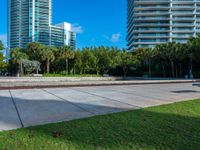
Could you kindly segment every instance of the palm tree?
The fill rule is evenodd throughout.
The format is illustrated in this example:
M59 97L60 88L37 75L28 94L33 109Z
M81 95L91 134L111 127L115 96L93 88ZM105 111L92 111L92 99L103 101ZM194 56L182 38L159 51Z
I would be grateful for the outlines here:
M7 65L8 64L4 62L4 58L5 59L2 53L0 53L0 70L3 69L5 69Z
M22 76L23 72L23 66L22 62L23 60L28 58L29 57L25 54L27 53L22 52L22 49L20 48L16 48L12 50L11 51L11 60L15 63L16 63L18 68L17 72L17 76L20 76L18 75Z
M161 64L163 73L163 77L166 77L166 67L168 63L168 59L166 55L166 50L167 44L159 44L161 45L157 45L155 48L155 52L156 50L157 56L159 61L157 62Z
M0 53L0 69L2 69L6 67L6 63L4 61L4 57L2 53ZM3 45L0 39L0 51L4 49Z
M179 77L182 78L183 74L183 70L182 68L183 64L182 64L184 60L188 58L188 53L187 55L188 51L188 44L178 43L177 42L176 53L176 62L177 62L176 66L177 64L176 69L176 77L178 77L178 66L179 68Z
M186 55L188 56L189 60L190 67L189 68L190 75L192 75L193 69L193 61L195 58L195 56L199 56L200 44L200 35L196 36L198 37L191 37L188 42L188 50Z
M172 77L175 77L175 68L174 70L175 66L175 61L177 57L177 49L178 51L177 47L177 43L173 42L169 42L169 43L159 45L155 48L158 50L160 56L164 59L168 60L170 62L171 66L172 73Z
M121 49L113 47L111 47L109 52L110 62L111 60L110 67L112 68L116 68L118 65L118 60L120 59Z
M138 59L139 60L145 64L148 64L149 76L151 76L152 72L152 61L153 57L157 54L156 53L155 54L156 50L152 48L140 48L138 49L137 49L135 53L136 53L136 56Z
M104 74L105 72L106 74L111 66L112 61L110 60L112 59L109 54L110 52L110 48L108 47L101 46L99 47L94 48L93 52L95 57L96 67L95 66L97 74L101 73L100 72Z
M46 62L46 73L49 74L50 70L50 63L54 61L55 60L54 51L54 47L45 47L45 48L41 50L40 54L41 58L41 60Z
M74 67L73 65L74 69L73 70L75 74L77 73L82 74L82 69L81 71L82 63L82 53L78 48L75 52L74 63Z
M4 49L1 39L0 42L0 50L3 50Z
M65 63L66 75L67 73L68 71L68 74L70 74L69 67L69 60L74 59L75 55L75 54L71 47L67 46L63 46L62 48L61 46L59 50L61 58L65 59Z
M26 48L26 52L31 60L36 60L40 62L41 62L41 53L40 53L44 48L45 50L45 46L39 43L33 42L31 43L29 43Z
M137 59L134 59L133 55L131 54L133 53L127 52L128 51L124 49L121 51L120 58L118 61L120 67L122 67L123 71L123 78L125 79L127 75L128 71L128 67L133 66L135 66L137 62Z
M146 57L148 63L149 73L150 78L152 74L152 60L155 55L156 55L155 52L156 52L155 49L151 48L146 48L145 51L146 55L145 53Z

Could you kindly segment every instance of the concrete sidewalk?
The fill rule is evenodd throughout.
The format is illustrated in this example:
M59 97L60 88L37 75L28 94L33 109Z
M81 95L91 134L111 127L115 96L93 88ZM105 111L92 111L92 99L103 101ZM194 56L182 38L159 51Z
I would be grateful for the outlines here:
M181 84L158 84L136 85L105 86L81 87L57 88L38 89L4 90L0 90L0 131L5 130L9 130L18 128L50 123L65 121L99 115L130 110L135 109L171 103L187 100L200 98L200 88L196 87L193 87L191 83L183 83Z

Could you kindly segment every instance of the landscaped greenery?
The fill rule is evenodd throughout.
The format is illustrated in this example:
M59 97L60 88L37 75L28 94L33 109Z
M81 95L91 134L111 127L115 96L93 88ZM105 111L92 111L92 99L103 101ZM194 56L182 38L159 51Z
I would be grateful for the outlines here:
M163 149L186 150L196 150L200 149L200 100L195 100L156 107L148 108L126 112L94 117L86 119L60 123L27 128L4 132L0 132L0 149L7 150L28 150L32 149L53 150L67 149L72 150L79 149L83 150L106 149L120 150L137 149Z
M7 65L4 61L5 57L4 59L3 53L1 53L1 52L4 48L2 42L3 41L0 41L0 71L5 69L7 66Z
M65 73L65 75L78 74L81 76L84 76L84 74L95 74L98 76L103 74L107 74L111 70L115 70L116 67L121 67L123 71L124 76L126 76L127 72L129 66L135 65L135 60L132 54L127 52L128 51L118 49L113 47L106 47L84 48L81 50L72 50L69 46L57 47L47 47L41 44L37 43L29 43L25 49L20 49L18 48L11 50L11 58L9 64L10 64L8 70L14 74L18 73L22 75L27 72L28 68L24 67L24 60L28 59L32 61L36 61L41 63L41 73L46 74L61 74ZM35 68L32 73L36 72Z
M43 74L63 74L64 71L66 75L75 74L108 74L117 76L121 75L140 76L167 77L184 77L184 75L190 75L193 73L195 77L200 77L199 67L200 59L200 35L195 38L193 37L189 39L188 43L184 44L172 42L164 44L158 45L154 48L140 48L132 52L128 52L124 49L121 49L113 47L106 47L102 46L98 47L86 47L80 50L81 49L74 50L67 46L57 47L47 47L41 44L37 43L29 43L25 49L17 48L11 50L11 58L9 64L7 68L9 72L13 75L19 74L23 75L24 74L36 73L38 71ZM34 65L39 63L41 66ZM23 64L27 61L26 65ZM31 69L28 69L30 65ZM38 70L39 67L42 70Z
M2 41L0 41L0 50L1 50L5 49L3 47Z

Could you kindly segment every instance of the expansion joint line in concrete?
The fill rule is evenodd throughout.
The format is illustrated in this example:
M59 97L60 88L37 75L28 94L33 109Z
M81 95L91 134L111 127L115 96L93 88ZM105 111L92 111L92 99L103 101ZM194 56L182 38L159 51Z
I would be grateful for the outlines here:
M73 89L71 87L72 90L77 91L84 93L89 94L93 96L99 97L112 101L118 102L122 104L125 104L131 106L135 108L139 108L137 109L143 108L136 105L133 105L128 103L122 102L118 100L109 98L99 95L88 92L82 91L83 90Z
M133 95L144 98L149 98L153 99L151 98L156 99L153 101L160 102L160 99L157 99L156 97L148 96L147 96L135 94ZM111 89L113 90L111 91L118 92L125 94L129 94L130 95L132 93L128 92L127 92L115 90Z
M10 90L9 91L10 95L14 106L18 117L21 125L22 127L23 128L24 128L24 124L23 123L18 109L15 101Z
M97 115L96 114L90 111L89 111L86 109L82 107L79 107L81 106L74 104L76 103L71 102L68 100L56 95L56 94L50 92L44 89L40 89L43 91L56 97L71 104L76 107L77 107L82 110L87 112L93 115Z

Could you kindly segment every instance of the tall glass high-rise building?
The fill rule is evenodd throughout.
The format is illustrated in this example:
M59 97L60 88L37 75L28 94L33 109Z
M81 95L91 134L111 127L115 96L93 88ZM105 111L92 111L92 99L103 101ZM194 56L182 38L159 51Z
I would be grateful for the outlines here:
M127 7L128 12L127 19L127 34L128 50L134 50L138 48L149 47L154 47L158 44L175 41L175 42L186 43L189 37L194 36L200 32L200 0L128 0Z
M9 49L10 49L18 47L25 47L28 43L33 42L38 42L43 44L47 46L59 46L68 45L74 48L75 48L75 37L73 32L72 31L71 24L67 23L62 23L62 25L57 26L53 26L52 23L52 0L8 0L8 45ZM69 42L72 41L74 42Z

